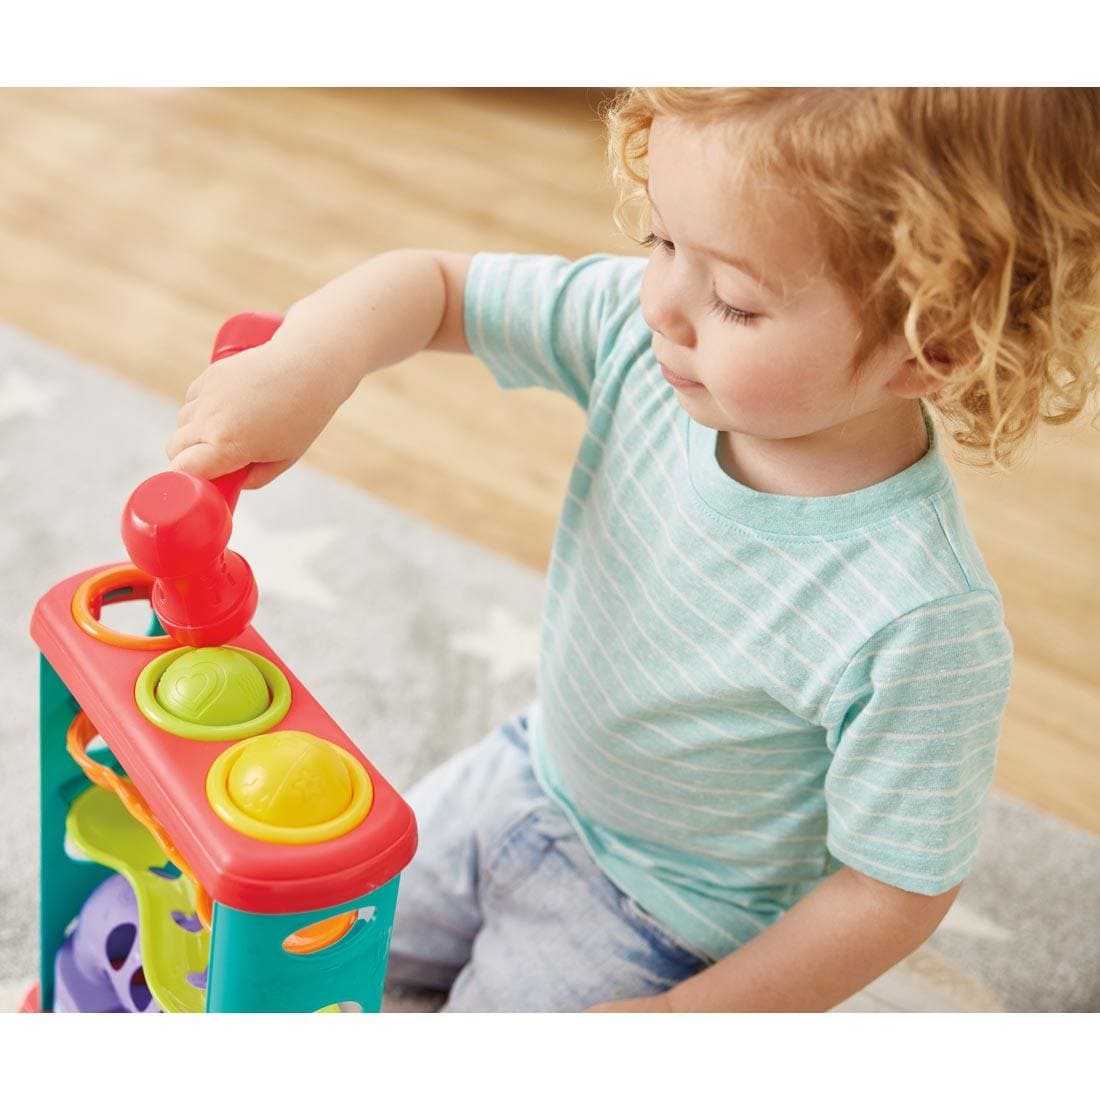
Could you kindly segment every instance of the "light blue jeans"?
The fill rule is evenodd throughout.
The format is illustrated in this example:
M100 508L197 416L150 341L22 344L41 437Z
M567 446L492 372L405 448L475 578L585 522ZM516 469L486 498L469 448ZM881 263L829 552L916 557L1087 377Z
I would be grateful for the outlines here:
M541 790L532 772L526 718L522 715L506 723L423 778L405 796L417 816L420 840L418 852L401 877L387 979L402 986L450 992L443 1011L578 1011L604 1001L653 994L668 989L708 965L704 959L680 943L600 871L565 815Z

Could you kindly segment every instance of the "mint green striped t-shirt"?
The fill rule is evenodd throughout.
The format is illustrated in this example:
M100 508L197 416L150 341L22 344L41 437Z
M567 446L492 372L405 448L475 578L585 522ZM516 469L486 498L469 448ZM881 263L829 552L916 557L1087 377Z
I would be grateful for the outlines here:
M638 302L644 260L594 255L573 263L557 257L478 254L471 263L464 304L467 340L503 387L543 386L566 393L586 411L587 421L556 532L542 618L537 702L529 713L533 764L540 786L567 813L601 870L680 940L714 960L750 939L842 865L911 892L937 894L962 881L973 862L1010 679L1012 650L999 595L974 542L930 422L931 449L910 468L872 487L832 497L800 498L757 492L731 479L716 462L716 432L689 419L660 373Z

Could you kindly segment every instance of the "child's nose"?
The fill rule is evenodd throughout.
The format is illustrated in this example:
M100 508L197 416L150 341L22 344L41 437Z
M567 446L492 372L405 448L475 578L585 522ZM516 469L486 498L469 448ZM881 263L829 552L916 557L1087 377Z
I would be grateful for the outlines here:
M650 328L671 343L690 348L694 343L694 329L685 314L672 304L665 304L647 311L643 308L643 317Z
M642 311L643 319L649 328L669 342L690 348L694 343L694 329L686 313L679 303L679 297L669 279L658 280L650 277L648 272L642 290Z

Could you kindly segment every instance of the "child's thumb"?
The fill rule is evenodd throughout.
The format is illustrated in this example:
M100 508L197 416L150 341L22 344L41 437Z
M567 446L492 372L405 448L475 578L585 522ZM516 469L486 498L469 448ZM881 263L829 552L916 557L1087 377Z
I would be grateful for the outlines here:
M212 444L204 442L198 442L185 447L172 457L169 468L209 479L215 478L240 468L241 464L239 460L235 462L227 455Z
M260 488L268 484L294 464L292 459L287 461L253 463L248 475L243 484L243 489L253 489Z

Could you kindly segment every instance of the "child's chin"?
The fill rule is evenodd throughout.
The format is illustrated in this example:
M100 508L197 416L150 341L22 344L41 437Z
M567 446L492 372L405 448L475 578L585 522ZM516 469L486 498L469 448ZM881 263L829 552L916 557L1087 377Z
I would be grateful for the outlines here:
M723 416L691 394L685 395L678 393L677 397L681 406L691 419L701 426L719 431L726 431L732 428L728 417Z

